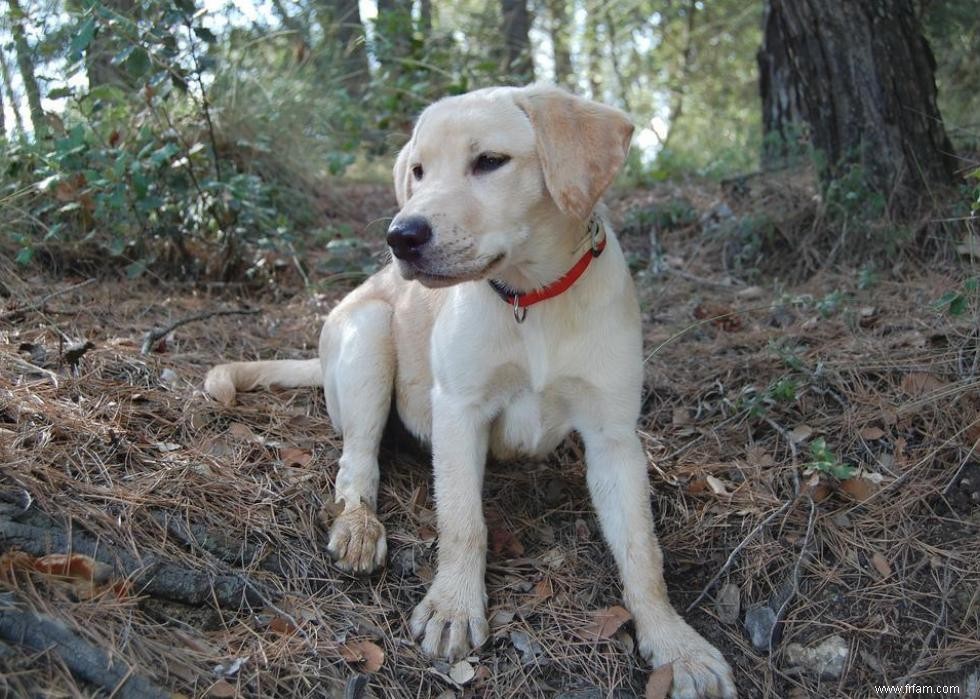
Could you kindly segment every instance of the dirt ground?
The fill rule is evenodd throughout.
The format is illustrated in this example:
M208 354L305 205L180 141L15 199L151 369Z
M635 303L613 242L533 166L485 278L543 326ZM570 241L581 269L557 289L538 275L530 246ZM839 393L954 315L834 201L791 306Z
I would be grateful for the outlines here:
M551 697L643 697L650 672L635 653L631 624L620 608L620 585L588 500L579 443L572 438L548 462L492 464L487 473L486 512L490 531L488 585L492 640L456 667L426 659L406 633L406 620L434 574L436 534L426 455L396 439L383 453L380 514L389 534L389 564L370 578L351 577L330 566L320 512L327 517L340 446L316 390L286 390L242 395L236 407L224 408L201 394L202 376L216 358L305 358L313 355L321 318L352 284L356 274L336 273L326 255L314 252L297 259L270 257L267 282L214 284L30 273L0 262L7 298L0 301L0 694L12 696ZM830 270L798 275L801 254L751 274L732 267L730 250L710 235L724 192L706 184L681 191L665 185L612 202L637 273L645 321L647 368L641 435L651 460L651 490L672 599L694 626L726 652L743 697L873 697L875 685L956 685L965 697L980 684L980 348L975 304L959 317L940 311L933 302L977 270L954 264L900 264L871 272L857 260L837 259ZM684 197L694 215L661 228L654 268L644 211L664 209ZM148 329L216 310L250 311L190 322L140 352ZM841 654L836 670L799 657L824 642Z

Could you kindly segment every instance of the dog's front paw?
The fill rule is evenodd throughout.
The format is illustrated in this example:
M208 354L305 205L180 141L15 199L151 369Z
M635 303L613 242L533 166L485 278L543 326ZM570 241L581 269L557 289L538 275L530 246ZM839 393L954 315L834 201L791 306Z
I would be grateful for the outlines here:
M461 590L445 589L437 577L427 595L415 609L410 620L410 627L413 637L421 639L421 647L427 655L452 661L466 656L472 649L481 646L489 637L489 629L485 614L482 589L469 600L458 594Z
M655 667L673 662L673 682L670 699L701 699L706 698L735 699L737 694L731 669L720 652L683 621L679 619L675 622L661 625L654 633L642 634L639 639L639 649L644 658Z
M366 506L362 504L345 510L335 519L330 527L330 537L327 549L340 569L357 574L367 574L384 564L387 552L386 535L384 527L373 512Z

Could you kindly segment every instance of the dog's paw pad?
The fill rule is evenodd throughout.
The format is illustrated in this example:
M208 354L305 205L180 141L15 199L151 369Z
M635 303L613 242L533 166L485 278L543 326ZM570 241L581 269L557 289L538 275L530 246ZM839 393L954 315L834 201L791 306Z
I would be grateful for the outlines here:
M345 511L337 516L330 527L330 537L327 550L335 560L336 565L343 570L358 574L368 574L383 565L387 554L386 533L384 527L373 512L367 507L362 505Z
M478 603L471 606L455 602L443 601L430 591L429 595L416 607L409 623L414 638L421 638L421 648L427 655L452 661L466 656L471 650L480 646L486 641L489 635L489 629L482 606Z

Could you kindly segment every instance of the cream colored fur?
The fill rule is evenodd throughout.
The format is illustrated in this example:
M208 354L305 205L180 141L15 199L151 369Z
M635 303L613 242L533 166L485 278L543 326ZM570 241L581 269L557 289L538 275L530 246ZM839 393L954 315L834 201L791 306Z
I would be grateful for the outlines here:
M570 431L577 431L585 443L588 488L623 579L625 602L634 615L640 652L653 666L674 662L673 698L735 697L731 671L720 653L681 619L668 600L650 506L646 456L635 431L643 378L640 315L633 285L619 242L606 223L607 249L566 293L529 308L525 323L517 324L511 308L483 280L492 277L522 291L542 287L561 277L588 248L587 220L626 157L633 128L623 113L548 87L492 88L442 100L424 110L393 171L400 211L395 221L418 215L430 221L434 236L417 261L397 260L352 292L330 314L321 333L318 361L229 363L210 370L204 387L213 397L230 404L236 392L269 385L323 385L330 418L345 440L334 496L344 509L332 524L329 548L342 568L367 573L384 562L385 531L375 514L378 480L378 449L393 394L403 424L432 447L439 534L438 570L430 589L413 614L409 625L427 654L458 659L488 639L484 574L488 534L482 513L482 483L488 452L504 458L539 457L554 449ZM493 172L473 172L476 157L487 153L511 159Z

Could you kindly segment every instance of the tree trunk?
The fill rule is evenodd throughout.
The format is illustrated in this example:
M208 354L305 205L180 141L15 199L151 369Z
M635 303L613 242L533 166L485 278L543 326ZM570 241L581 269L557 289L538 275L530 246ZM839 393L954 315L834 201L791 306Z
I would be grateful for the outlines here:
M590 8L587 15L583 41L588 59L588 79L591 99L603 101L602 88L602 71L601 67L602 57L600 42L600 20L597 11Z
M502 31L504 39L504 46L502 70L517 82L525 84L534 80L534 72L529 40L530 18L527 6L527 0L501 0Z
M11 110L14 118L14 125L16 129L16 133L22 137L25 132L23 120L17 100L12 85L9 68L1 46L0 48L0 78L2 78L2 86L4 91L11 106Z
M432 5L431 0L420 0L418 28L423 40L428 39L432 29Z
M568 16L565 0L548 0L548 9L550 16L549 33L552 45L556 85L571 86L572 70L571 55L569 45Z
M10 21L10 27L13 37L17 62L25 88L36 142L41 140L47 136L47 125L40 98L40 91L36 77L32 53L28 44L23 24L24 14L19 4L19 0L9 0L8 16Z
M933 55L921 32L913 0L767 0L764 42L759 54L760 80L766 141L784 144L769 151L766 160L778 159L798 129L792 124L803 122L809 130L813 146L821 153L821 177L826 184L858 167L866 186L893 202L893 210L906 209L932 186L950 184L954 178L955 160L937 105Z
M358 95L363 92L369 77L369 73L364 30L358 0L316 0L316 17L322 31L327 50L320 52L320 60L329 62L339 54L341 60L342 82L349 94ZM379 19L381 14L381 7L383 3L379 0Z

